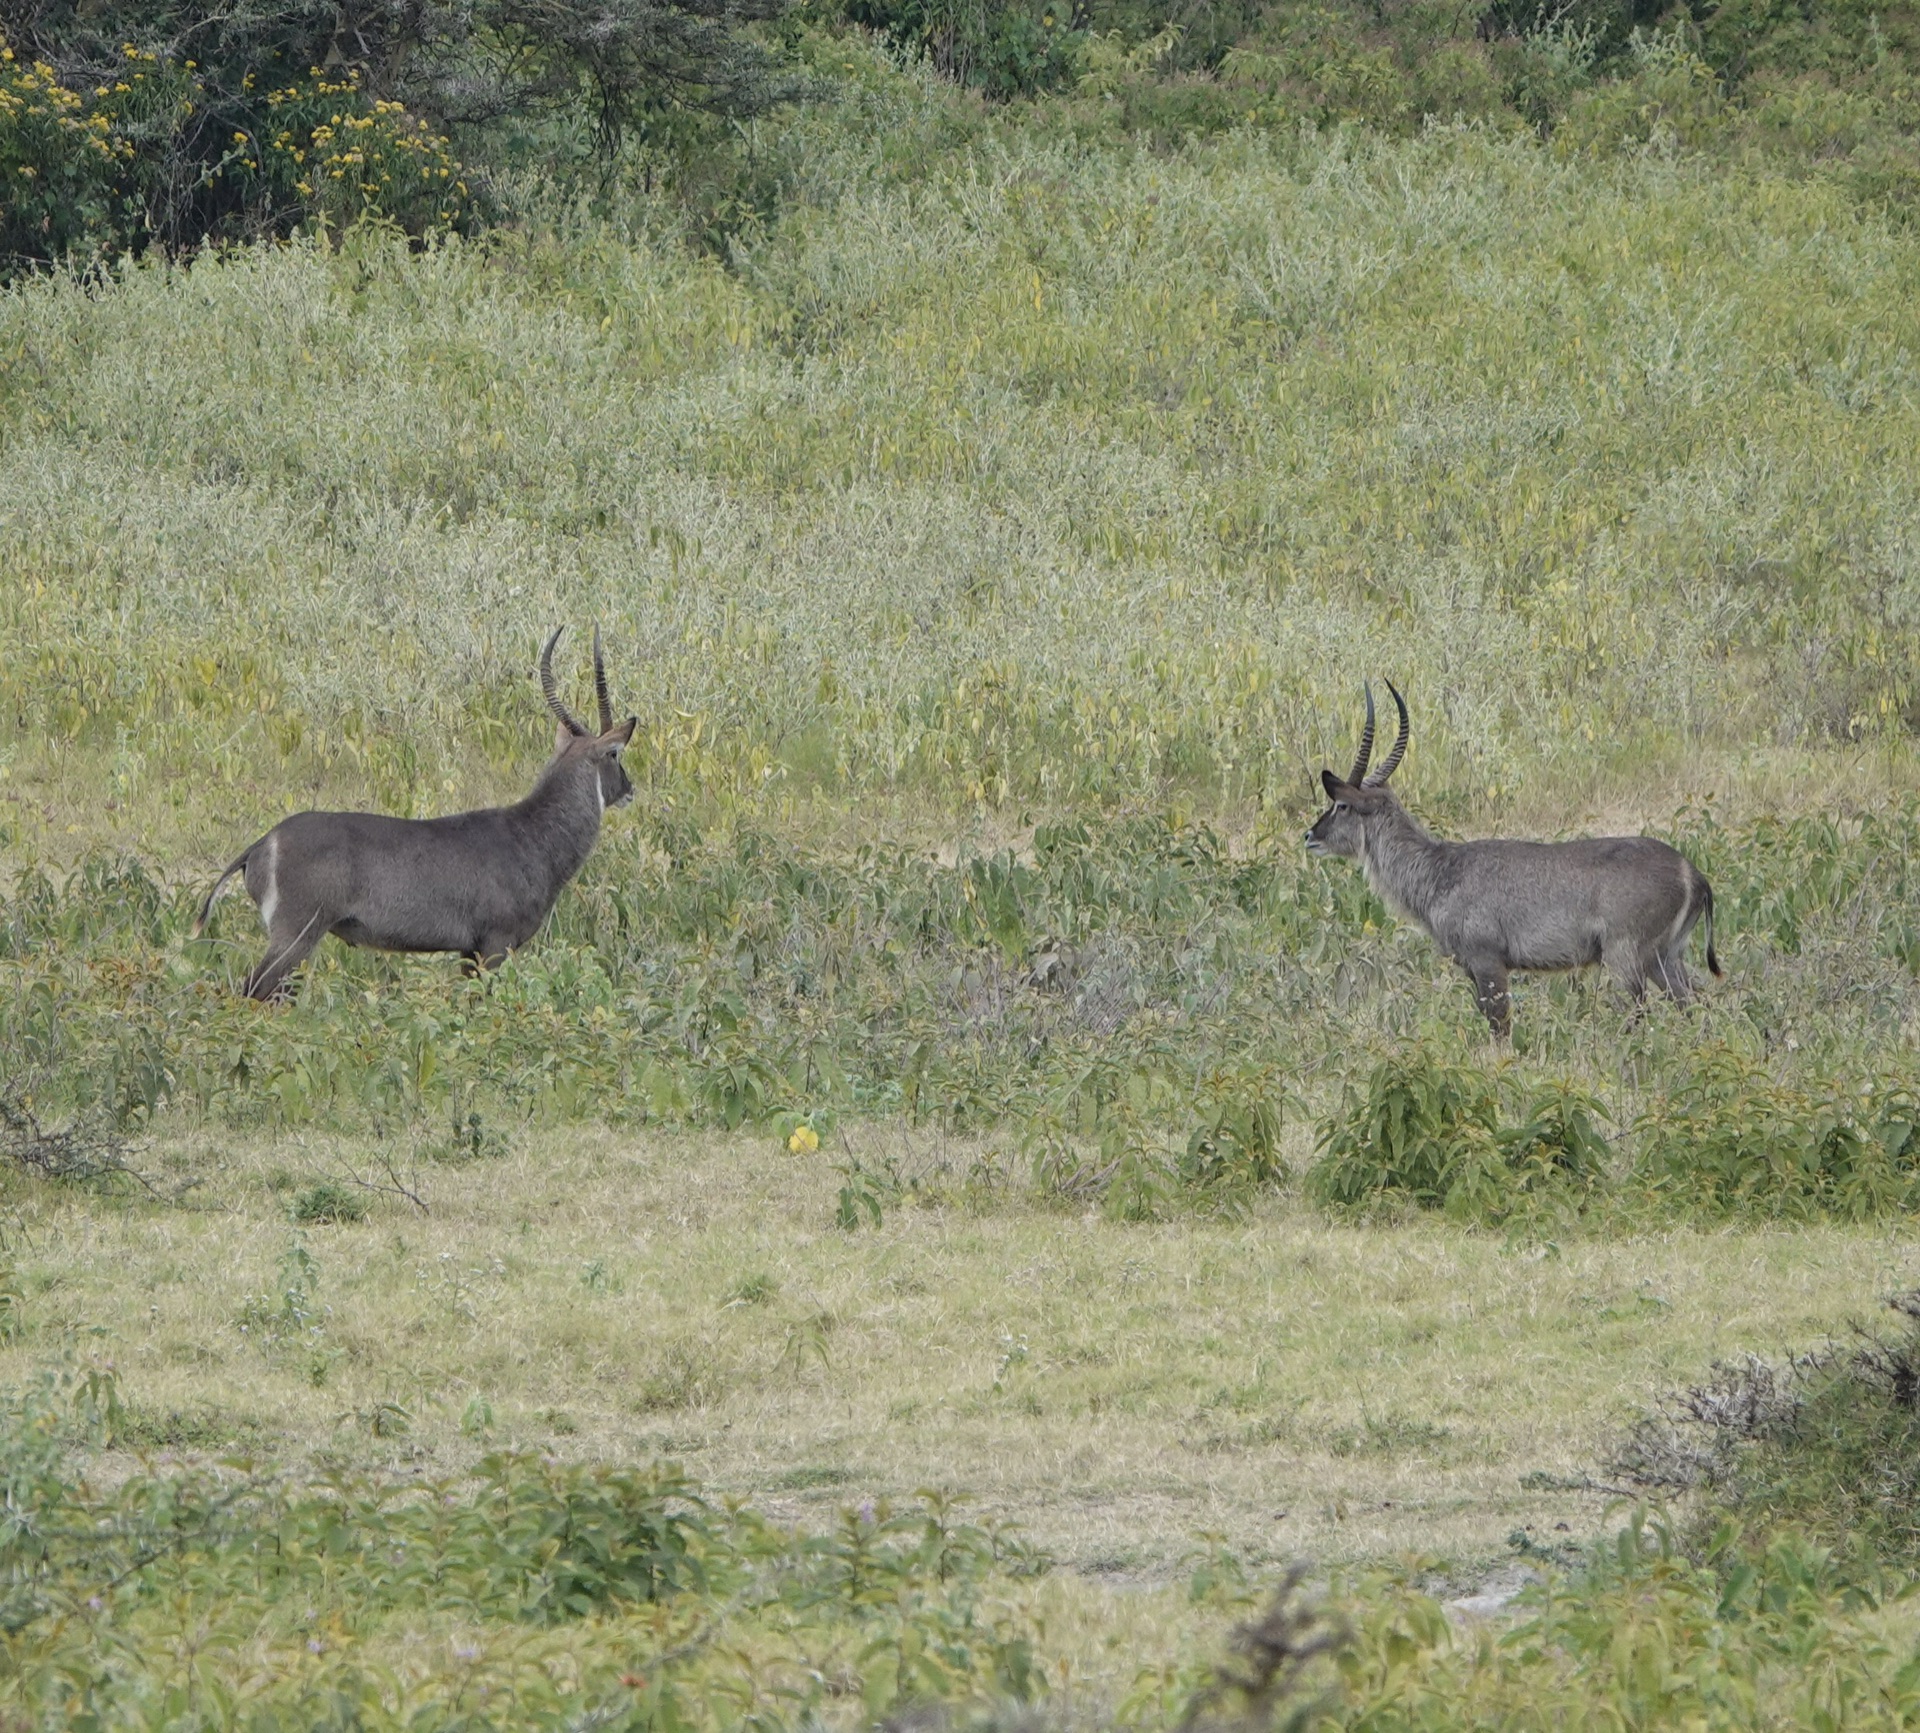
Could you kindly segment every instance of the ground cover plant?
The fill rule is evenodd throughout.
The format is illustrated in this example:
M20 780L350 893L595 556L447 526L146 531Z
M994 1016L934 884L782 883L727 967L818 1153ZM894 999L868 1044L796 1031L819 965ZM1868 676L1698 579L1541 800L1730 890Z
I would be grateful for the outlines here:
M44 1181L11 1187L3 1368L13 1493L6 1582L21 1599L5 1674L23 1707L74 1691L125 1726L177 1712L218 1719L221 1690L265 1692L261 1714L297 1719L337 1690L368 1720L451 1717L484 1687L502 1725L671 1698L694 1724L734 1725L744 1711L856 1725L900 1702L899 1665L928 1645L919 1692L985 1717L1025 1695L1036 1712L1171 1724L1295 1555L1312 1557L1332 1616L1355 1629L1353 1718L1398 1704L1638 1700L1684 1704L1755 1681L1792 1693L1789 1638L1853 1689L1893 1681L1905 1625L1874 1578L1786 1545L1713 1627L1715 1567L1645 1524L1579 1588L1580 1539L1610 1530L1605 1446L1650 1393L1695 1382L1711 1358L1808 1345L1902 1278L1904 1241L1840 1226L1513 1240L1441 1221L1343 1223L1271 1199L1247 1215L1137 1224L994 1192L963 1145L892 1146L922 1194L852 1234L836 1226L833 1152L790 1153L771 1136L558 1130L461 1161L436 1142L394 1165L414 1197L379 1188L362 1137L154 1141L142 1159L168 1201ZM1483 1648L1441 1603L1519 1567L1553 1574L1557 1621L1589 1606L1571 1675L1559 1634ZM361 1191L360 1219L292 1222L290 1203L325 1180ZM677 1534L690 1573L652 1600L634 1571ZM1618 1659L1666 1642L1678 1660L1650 1676ZM871 1576L848 1588L846 1550L865 1548ZM920 1488L968 1489L930 1508Z
M1643 112L1672 78L1720 115L1733 83L1643 39L1631 116L1563 102L1553 127L1247 122L1170 139L1120 111L1201 72L1121 60L1105 87L994 110L897 50L821 26L804 51L838 67L838 98L762 119L723 222L642 175L428 246L381 224L12 285L0 312L0 1369L11 1526L0 1532L10 1711L108 1724L272 1724L864 1725L894 1715L1157 1725L1310 1712L1353 1725L1881 1723L1911 1718L1913 1639L1896 1535L1850 1550L1821 1522L1743 1521L1737 1539L1606 1501L1669 1495L1602 1465L1632 1413L1720 1358L1791 1353L1912 1283L1920 914L1913 744L1916 238L1854 154L1821 163ZM284 1012L238 1000L258 923L238 895L193 939L197 901L238 846L299 806L451 811L523 789L548 746L532 665L547 632L598 623L641 723L627 760L639 790L536 941L491 977L323 946ZM1598 979L1526 982L1511 1054L1487 1046L1469 992L1350 868L1304 856L1319 767L1346 763L1359 680L1386 672L1412 700L1415 744L1395 786L1443 834L1651 829L1707 872L1728 976L1692 1008L1626 1006ZM1543 1578L1497 1628L1463 1627L1445 1600L1524 1569ZM1208 89L1294 89L1298 72L1220 61ZM1319 1573L1258 1626L1295 1556ZM1759 1441L1742 1485L1793 1481Z

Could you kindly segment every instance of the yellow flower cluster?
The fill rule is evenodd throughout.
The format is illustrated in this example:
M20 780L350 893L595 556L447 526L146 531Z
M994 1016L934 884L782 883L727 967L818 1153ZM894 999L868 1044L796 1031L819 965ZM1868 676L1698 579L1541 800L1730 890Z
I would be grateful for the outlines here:
M11 131L31 131L36 125L70 135L89 151L109 160L133 154L129 142L113 137L111 117L101 113L88 113L86 98L61 84L53 68L43 62L21 63L13 50L0 39L0 125ZM17 171L23 178L35 179L37 172L32 164L20 164Z
M436 194L440 221L454 222L469 191L447 137L432 132L425 121L409 116L404 103L381 99L357 111L351 103L330 109L325 119L306 127L297 122L281 127L265 145L304 172L293 186L304 197L345 198L366 208L388 208L409 188ZM266 93L271 108L308 107L320 99L361 95L358 71L330 81L314 68L309 83L294 82Z
M221 159L202 170L204 184L264 176L339 217L388 213L412 225L454 224L463 216L470 192L449 141L395 100L369 100L357 68L330 77L315 67L306 79L295 79L262 93L273 120L253 131L243 114ZM162 62L156 53L124 44L124 78L94 86L90 95L62 86L54 69L42 62L23 63L0 37L0 176L18 185L43 178L63 153L53 143L58 132L70 134L98 158L114 163L135 157L137 148L122 125L133 97L142 115L152 111L155 96L189 116L208 94L195 63Z

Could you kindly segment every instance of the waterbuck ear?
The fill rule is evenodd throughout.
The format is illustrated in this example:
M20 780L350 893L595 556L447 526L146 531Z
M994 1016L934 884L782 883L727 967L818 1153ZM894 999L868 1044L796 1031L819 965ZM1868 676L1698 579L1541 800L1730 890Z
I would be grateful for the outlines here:
M598 738L603 745L612 745L616 751L623 749L629 744L637 726L637 717L630 716L624 723L608 730Z
M557 722L556 726L555 749L556 755L566 750L576 736L565 722Z
M1329 801L1338 801L1351 791L1349 786L1341 781L1331 770L1323 769L1321 780Z

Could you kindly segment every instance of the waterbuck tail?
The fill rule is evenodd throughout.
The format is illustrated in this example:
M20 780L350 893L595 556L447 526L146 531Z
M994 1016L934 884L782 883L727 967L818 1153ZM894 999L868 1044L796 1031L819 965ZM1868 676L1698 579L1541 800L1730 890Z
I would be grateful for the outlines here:
M1711 972L1715 978L1724 978L1724 971L1717 957L1714 944L1714 901L1711 885L1701 878L1701 899L1706 936L1706 961Z
M245 867L255 844L244 851L223 871L208 893L191 928L190 937L197 939L202 935L210 915L214 901L227 880Z

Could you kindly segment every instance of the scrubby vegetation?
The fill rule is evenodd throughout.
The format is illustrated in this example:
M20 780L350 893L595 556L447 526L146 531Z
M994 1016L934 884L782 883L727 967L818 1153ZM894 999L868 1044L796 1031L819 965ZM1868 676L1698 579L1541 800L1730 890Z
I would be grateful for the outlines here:
M1655 143L1827 178L1900 219L1920 186L1917 23L1908 5L1659 4L1656 0L1486 0L1471 6L1243 0L1202 7L1153 0L617 0L500 0L394 8L351 0L255 0L214 11L149 0L80 5L15 6L0 24L0 273L328 227L371 216L421 238L529 217L569 192L601 197L628 178L671 185L683 218L711 243L762 223L783 201L755 121L792 106L840 101L876 43L995 103L1040 101L1071 136L1170 145L1228 133L1356 123L1393 135L1462 122L1549 140L1558 154L1596 156ZM948 103L963 131L980 126L978 107Z
M234 1462L212 1471L148 1466L110 1489L73 1476L69 1452L86 1433L103 1440L128 1423L111 1376L44 1378L0 1411L10 1523L0 1542L0 1640L9 1663L0 1696L49 1719L114 1726L251 1725L695 1727L873 1721L890 1713L941 1726L1160 1725L1396 1728L1472 1723L1748 1726L1761 1702L1769 1725L1907 1726L1920 1707L1920 1685L1871 1588L1833 1552L1793 1536L1689 1560L1665 1528L1637 1519L1574 1580L1529 1591L1496 1641L1459 1630L1413 1570L1373 1572L1335 1585L1336 1609L1290 1573L1268 1613L1240 1626L1237 1661L1141 1667L1125 1699L1091 1721L1074 1707L1072 1662L1046 1616L1045 1558L931 1495L907 1509L850 1508L827 1533L794 1532L710 1500L674 1470L586 1469L495 1453L463 1481L382 1480L340 1469L308 1484ZM1257 1598L1243 1576L1203 1562L1192 1574L1192 1599L1244 1617Z
M1920 805L1916 805L1916 44L1907 12L1800 9L922 6L848 7L563 8L43 8L7 20L0 100L0 1092L0 1701L31 1724L309 1726L1906 1725L1920 1713L1911 1619L1913 1346L1898 1331L1808 1351L1832 1320L1912 1281L1904 1231L1920 1201ZM548 630L603 628L639 791L537 941L489 978L325 946L282 1013L236 1001L258 924L237 893L190 939L204 886L242 843L302 805L435 812L517 796L545 748L531 661ZM1512 1052L1489 1048L1467 987L1343 865L1304 857L1316 770L1351 753L1360 677L1387 671L1413 699L1413 749L1395 787L1444 834L1652 829L1709 874L1729 977L1691 1008L1625 1005L1597 979L1524 982ZM1446 1601L1490 1581L1524 1590L1486 1627ZM1611 1451L1634 1403L1686 1391Z

